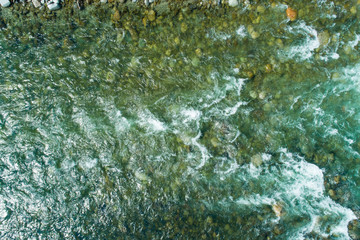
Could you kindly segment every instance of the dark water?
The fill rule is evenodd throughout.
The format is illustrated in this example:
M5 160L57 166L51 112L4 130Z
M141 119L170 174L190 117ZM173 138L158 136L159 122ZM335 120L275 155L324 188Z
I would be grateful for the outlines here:
M3 9L1 15L10 22L0 32L0 239L340 239L356 239L356 227L347 225L360 215L359 136L360 91L359 32L360 6L355 2L318 1L294 4L293 8L298 9L298 19L290 23L286 16L284 4L245 4L237 9L217 11L187 10L165 17L159 17L145 28L140 17L122 15L123 26L114 27L110 22L88 17L85 10L73 21L59 18L52 21L29 20L26 24Z

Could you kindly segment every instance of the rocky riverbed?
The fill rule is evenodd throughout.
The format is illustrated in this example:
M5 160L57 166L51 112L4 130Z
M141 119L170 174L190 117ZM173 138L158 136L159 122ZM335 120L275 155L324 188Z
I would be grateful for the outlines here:
M240 235L245 239L359 239L360 193L359 159L360 143L358 85L360 81L359 74L360 7L358 1L301 1L290 3L279 1L109 1L13 2L1 1L0 82L1 86L0 125L1 162L0 233L1 239L38 238L69 239L158 238L235 239Z

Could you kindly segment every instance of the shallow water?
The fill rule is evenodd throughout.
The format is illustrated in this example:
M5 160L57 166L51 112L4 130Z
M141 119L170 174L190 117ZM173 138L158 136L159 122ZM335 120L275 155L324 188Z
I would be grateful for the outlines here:
M0 185L0 235L2 239L210 239L310 239L350 239L347 225L360 214L359 163L360 64L358 51L360 6L352 2L341 4L328 1L295 4L294 8L299 9L298 19L291 23L286 17L284 4L263 5L264 10L247 4L237 9L210 12L184 10L178 14L158 19L143 26L141 17L122 15L123 26L113 26L110 19L89 18L85 14L97 12L93 7L81 12L71 21L60 20L46 21L28 20L25 25L4 9L1 15L10 22L0 32Z

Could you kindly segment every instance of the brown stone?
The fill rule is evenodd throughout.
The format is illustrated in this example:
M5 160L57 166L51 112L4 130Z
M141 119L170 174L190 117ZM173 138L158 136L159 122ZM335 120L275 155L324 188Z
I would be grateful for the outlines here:
M297 11L289 7L288 7L286 11L286 13L287 17L291 20L289 21L293 21L296 20L297 16Z

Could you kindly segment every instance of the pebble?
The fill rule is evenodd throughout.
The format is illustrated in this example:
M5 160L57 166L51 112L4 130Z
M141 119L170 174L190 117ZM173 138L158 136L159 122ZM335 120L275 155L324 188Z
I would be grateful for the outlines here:
M349 235L352 239L360 239L360 224L358 220L354 220L350 221L348 225Z
M259 37L260 35L259 33L255 31L252 25L250 25L250 27L249 25L247 29L248 31L248 32L253 39L255 39Z
M333 79L339 79L340 78L340 74L338 72L334 72L331 77L331 79L335 80Z
M180 41L179 37L176 37L174 40L175 44L178 45L180 44Z
M252 92L251 90L249 94L250 96L250 97L254 99L257 98L257 93L256 92L252 90Z
M259 5L256 10L256 11L260 13L264 13L266 9L264 6L260 5Z
M116 10L113 16L113 21L116 22L120 21L120 14L118 10Z
M32 0L32 2L35 8L37 8L41 6L41 3L37 0Z
M229 0L229 5L230 7L234 7L238 5L238 1L236 0Z
M181 32L184 33L186 32L188 28L187 24L183 22L182 24L181 22Z
M148 20L152 22L153 20L154 22L156 18L156 14L154 10L150 10L148 14Z
M347 45L345 45L343 49L344 49L345 54L349 55L350 53L351 55L352 50L351 46Z
M356 6L353 6L350 10L351 15L352 14L356 14L357 13Z
M196 58L193 58L191 62L194 67L195 67L199 66L200 62L199 58L195 57Z
M263 100L266 96L266 94L263 90L261 93L260 91L258 98L259 96L259 99Z
M251 157L251 162L255 167L259 167L262 163L262 160L261 155L257 154Z
M148 179L147 175L141 172L137 171L135 172L135 176L138 180L143 181L148 181Z
M101 3L107 3L107 0L100 0Z
M273 204L272 207L272 209L277 217L283 216L282 215L282 206L281 206L277 204Z
M202 56L202 52L200 48L197 48L195 51L196 55L199 57L201 57Z
M267 104L264 104L263 110L266 112L269 112L271 109L271 104L269 103L265 103Z
M0 0L0 5L3 7L9 7L11 4L12 3L8 0Z
M268 73L271 72L272 68L272 65L271 64L267 64L265 67L265 71Z
M318 34L319 44L320 42L319 48L326 46L329 42L330 38L330 35L328 31L326 30L321 32Z
M54 11L60 9L60 6L58 1L50 1L52 2L48 2L47 5L50 11Z
M285 45L283 45L283 42L279 37L277 40L276 38L276 44L279 45L277 46L281 48Z

